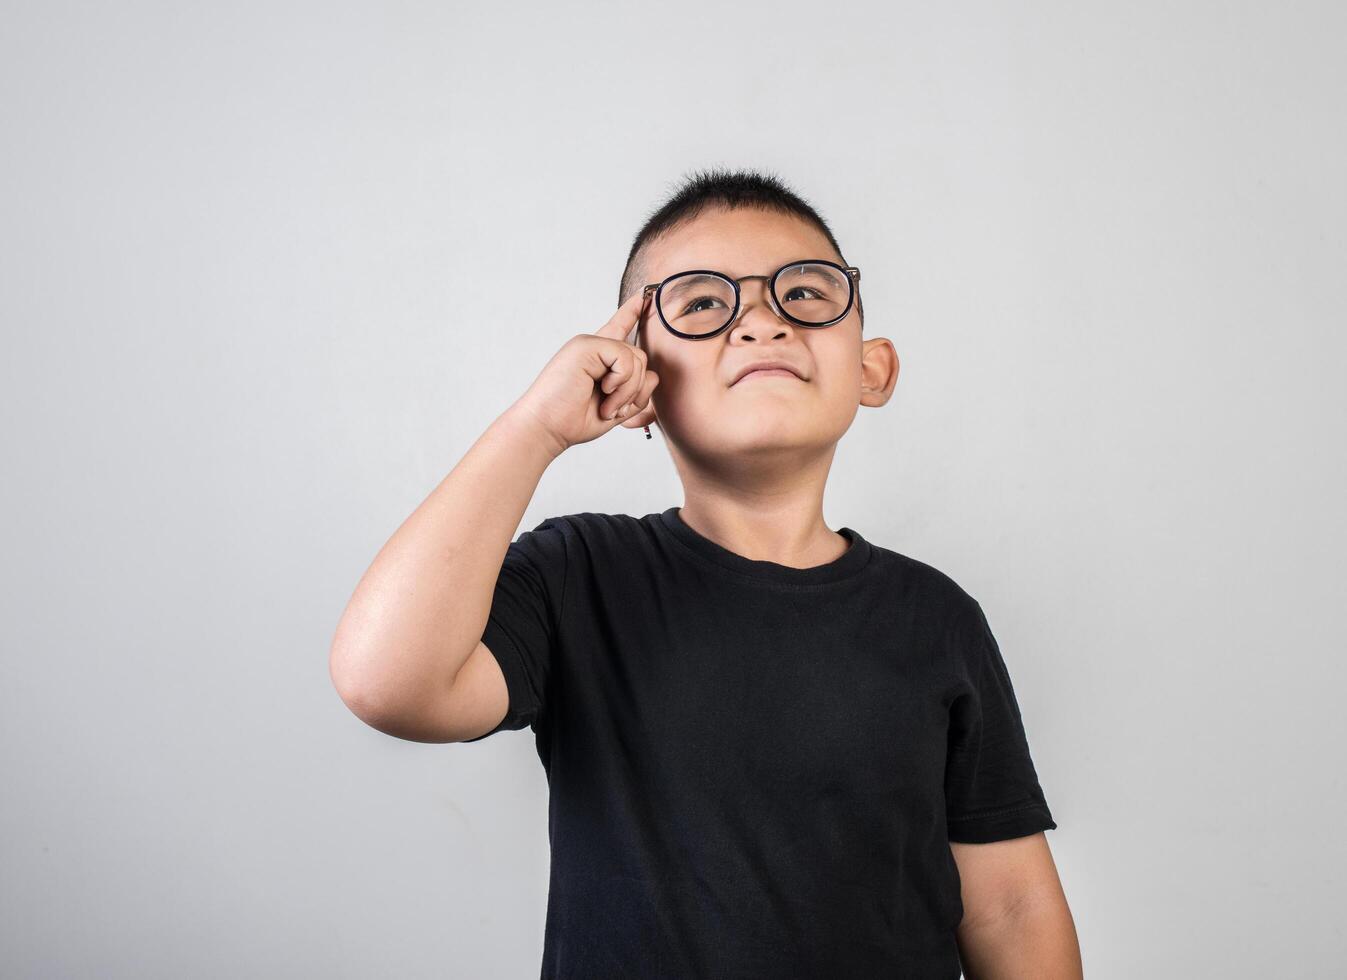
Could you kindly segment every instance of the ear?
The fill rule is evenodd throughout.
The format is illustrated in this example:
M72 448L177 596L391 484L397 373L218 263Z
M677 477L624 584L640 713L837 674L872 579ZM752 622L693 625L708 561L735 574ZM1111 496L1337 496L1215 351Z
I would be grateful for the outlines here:
M885 404L891 396L897 380L900 366L899 358L891 341L881 336L863 341L862 350L862 375L859 396L860 404L871 407L879 407Z

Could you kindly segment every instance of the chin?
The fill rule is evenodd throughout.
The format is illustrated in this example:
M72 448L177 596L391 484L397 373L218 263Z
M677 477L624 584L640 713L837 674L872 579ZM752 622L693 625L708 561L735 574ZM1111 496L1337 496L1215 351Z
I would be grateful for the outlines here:
M740 453L777 450L785 451L805 449L819 444L825 440L825 434L818 431L816 427L805 423L792 424L789 420L779 419L774 424L746 419L744 424L736 427L730 431L720 430L715 434L718 451Z

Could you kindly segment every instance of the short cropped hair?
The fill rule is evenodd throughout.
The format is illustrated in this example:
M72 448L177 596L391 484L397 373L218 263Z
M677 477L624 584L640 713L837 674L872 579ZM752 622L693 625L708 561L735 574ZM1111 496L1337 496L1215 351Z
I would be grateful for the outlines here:
M812 205L789 187L775 174L750 169L732 170L720 168L710 168L685 175L668 200L649 215L632 243L620 282L618 306L644 284L643 252L648 245L659 237L692 221L710 208L753 208L795 216L818 228L839 256L843 254L828 224ZM863 313L860 295L857 287L856 308L863 330Z

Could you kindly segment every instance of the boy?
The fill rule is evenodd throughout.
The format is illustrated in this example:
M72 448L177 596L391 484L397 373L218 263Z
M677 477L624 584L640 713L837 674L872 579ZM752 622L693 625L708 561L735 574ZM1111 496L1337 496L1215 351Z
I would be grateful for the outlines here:
M1056 827L1038 783L1007 669L979 604L937 569L824 524L821 501L835 448L860 406L881 407L892 394L900 362L887 338L863 339L858 280L821 216L772 176L714 171L694 175L646 224L631 248L615 315L595 333L572 337L386 544L357 588L332 644L331 675L344 701L368 724L402 739L469 742L529 725L549 782L552 862L542 969L543 978L958 978L1068 978L1082 975L1074 928L1043 831ZM553 517L510 541L545 469L562 452L615 428L660 427L684 487L685 505L642 516L584 513Z

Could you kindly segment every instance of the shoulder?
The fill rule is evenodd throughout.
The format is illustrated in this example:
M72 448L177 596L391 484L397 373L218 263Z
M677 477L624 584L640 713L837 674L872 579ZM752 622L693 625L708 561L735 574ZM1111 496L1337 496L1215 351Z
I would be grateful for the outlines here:
M980 608L975 598L948 572L917 558L871 542L875 562L885 569L900 583L906 600L918 605L926 612L940 618L959 619L963 620L980 615Z
M547 538L574 550L588 550L592 552L601 552L609 548L627 548L653 536L652 520L658 520L658 513L639 518L624 513L573 512L547 516L520 537Z
M874 545L876 560L891 569L896 603L904 610L915 632L927 646L932 666L941 673L961 677L975 676L984 657L989 629L980 603L951 573L932 564L887 548Z

